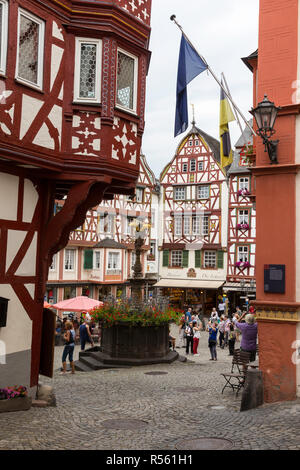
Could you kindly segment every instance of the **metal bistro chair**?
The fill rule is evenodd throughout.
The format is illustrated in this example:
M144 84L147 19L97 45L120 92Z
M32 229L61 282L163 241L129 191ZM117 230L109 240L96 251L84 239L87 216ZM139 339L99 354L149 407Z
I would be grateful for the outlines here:
M250 353L242 351L235 349L232 361L231 373L223 373L221 374L225 379L226 382L222 390L222 395L226 387L230 387L234 392L236 389L236 397L240 389L244 386L247 369L250 359ZM235 368L238 369L236 373L234 372Z

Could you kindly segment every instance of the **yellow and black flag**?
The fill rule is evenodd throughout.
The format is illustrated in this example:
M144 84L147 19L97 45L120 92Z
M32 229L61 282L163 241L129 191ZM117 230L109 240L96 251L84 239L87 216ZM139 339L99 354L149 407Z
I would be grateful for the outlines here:
M235 120L235 117L225 94L221 87L220 110L220 161L222 170L233 162L233 152L232 152L230 136L228 123Z

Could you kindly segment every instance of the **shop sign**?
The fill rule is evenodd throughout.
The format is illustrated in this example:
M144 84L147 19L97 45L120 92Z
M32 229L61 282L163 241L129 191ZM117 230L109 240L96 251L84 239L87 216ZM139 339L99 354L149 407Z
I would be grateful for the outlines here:
M187 277L192 278L196 278L196 272L194 268L190 268L187 273Z

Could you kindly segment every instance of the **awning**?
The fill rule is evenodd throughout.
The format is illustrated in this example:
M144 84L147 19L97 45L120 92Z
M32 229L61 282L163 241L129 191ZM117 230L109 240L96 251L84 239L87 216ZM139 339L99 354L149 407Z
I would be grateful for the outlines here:
M243 285L242 286L240 282L226 282L223 287L223 290L224 292L231 291L243 292L254 293L256 292L256 284L251 284L248 282L247 282Z
M191 280L169 279L161 279L160 281L153 285L153 287L177 288L186 288L209 289L217 289L221 287L224 283L225 281L216 280L212 281L200 280Z

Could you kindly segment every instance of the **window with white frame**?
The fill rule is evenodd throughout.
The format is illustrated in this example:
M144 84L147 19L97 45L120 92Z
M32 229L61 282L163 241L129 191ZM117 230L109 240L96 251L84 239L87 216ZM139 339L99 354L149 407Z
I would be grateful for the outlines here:
M195 215L193 216L192 217L192 234L195 235L200 235L200 216Z
M174 235L178 237L181 237L182 235L182 217L180 216L175 216L174 219Z
M210 186L208 185L199 185L198 188L198 199L208 199L210 194Z
M190 162L190 170L191 172L195 172L196 170L196 161L195 159L191 159Z
M138 58L124 51L119 49L118 51L117 74L117 86L116 101L117 105L128 110L136 112L137 98L137 85L138 63Z
M237 254L239 263L240 262L248 262L249 258L249 247L247 246L239 246L238 248L238 252Z
M199 161L198 164L198 171L203 171L204 167L204 162L203 161Z
M199 146L199 140L195 140L194 142L195 146Z
M240 177L239 180L239 188L237 189L242 190L244 190L245 189L249 191L250 185L250 178L248 177Z
M73 249L66 249L65 252L65 259L64 266L66 271L73 271L75 268L75 250Z
M115 218L113 214L108 214L106 213L100 216L100 233L104 233L112 235L114 232L114 226Z
M125 232L127 235L134 236L136 232L136 222L137 222L136 218L130 217L126 217L126 225Z
M94 269L100 269L100 251L94 251Z
M0 72L1 74L5 74L6 70L7 48L8 26L8 2L5 0L0 0Z
M139 203L143 203L144 201L144 189L142 188L136 188L136 202Z
M153 257L155 257L156 251L156 241L151 241L150 244L150 255Z
M184 227L184 235L190 235L191 231L191 217L189 216L185 216L183 217Z
M186 196L186 188L183 186L179 186L174 188L174 200L185 200Z
M204 236L209 234L209 216L202 216L201 220L202 224L202 235Z
M204 268L216 268L217 264L217 255L216 251L212 251L208 250L210 251L204 251Z
M190 140L188 143L189 146L193 146L193 140Z
M171 252L171 266L174 267L182 267L183 259L183 252L181 251L176 250Z
M57 262L57 256L55 253L53 256L51 265L49 269L51 270L49 271L54 271L56 270Z
M100 103L101 99L101 67L102 45L101 40L93 39L76 38L75 57L74 91L74 101L81 102Z
M108 260L107 269L110 270L120 270L120 253L118 252L109 252L108 255Z
M183 163L182 166L182 172L188 172L188 164L187 163Z
M249 224L249 210L247 209L245 210L239 210L238 213L238 223L241 224Z
M36 87L42 90L43 84L43 71L44 49L44 37L45 25L44 21L22 9L19 9L18 24L18 45L17 56L16 79L25 83Z

